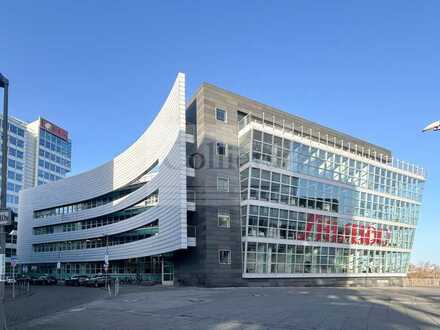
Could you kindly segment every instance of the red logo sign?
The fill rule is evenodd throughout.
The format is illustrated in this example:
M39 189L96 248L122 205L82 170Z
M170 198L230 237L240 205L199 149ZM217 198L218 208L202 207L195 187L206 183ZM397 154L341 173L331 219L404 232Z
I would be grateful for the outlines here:
M65 130L46 120L42 118L40 120L40 127L43 128L49 132L62 139L66 141L68 141L68 132Z
M338 225L336 220L332 220L320 215L309 214L306 225L305 232L298 234L297 239L300 240L309 240L336 243L372 245L386 246L390 245L391 237L391 231L388 229L382 229L378 228L374 225L369 225L350 223L345 224L342 231L338 229ZM313 237L313 233L315 233L315 237Z

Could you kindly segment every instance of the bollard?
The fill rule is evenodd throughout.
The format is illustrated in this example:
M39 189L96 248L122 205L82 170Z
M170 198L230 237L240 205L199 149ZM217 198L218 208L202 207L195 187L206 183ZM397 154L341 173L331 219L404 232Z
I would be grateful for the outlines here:
M119 281L118 277L115 281L115 296L118 296L119 292Z
M15 276L15 263L11 264L13 265L13 270L12 285L12 299L15 300L15 281L16 283Z

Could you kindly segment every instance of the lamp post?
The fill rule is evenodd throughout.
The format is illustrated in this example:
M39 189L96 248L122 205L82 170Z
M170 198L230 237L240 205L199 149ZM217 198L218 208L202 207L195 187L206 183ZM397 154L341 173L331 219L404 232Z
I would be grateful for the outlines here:
M430 124L423 129L422 132L429 132L436 131L440 131L440 120L439 120L437 121L436 121Z
M57 268L58 280L60 283L61 279L61 251L59 251L58 256Z
M106 246L106 250L104 258L104 262L105 278L105 286L106 290L109 289L108 286L108 277L109 259L108 241L108 236L109 235L105 234Z
M0 87L4 89L3 115L2 128L3 126L2 139L2 163L1 176L0 209L6 209L7 174L8 144L8 96L9 80L0 73ZM5 286L5 279L4 275L5 269L5 261L6 253L5 255L6 241L5 224L0 223L0 262L3 263L0 267L3 271L0 274L0 329L5 329L7 328L4 310Z
M11 254L11 258L12 276L12 299L15 299L15 286L16 282L15 277L16 259L16 257L13 257ZM15 230L13 230L8 234L12 237L17 235L17 231Z

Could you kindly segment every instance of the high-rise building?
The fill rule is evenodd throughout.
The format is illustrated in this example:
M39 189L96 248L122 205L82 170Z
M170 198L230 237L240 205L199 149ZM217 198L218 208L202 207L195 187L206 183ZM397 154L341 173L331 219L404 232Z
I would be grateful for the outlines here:
M32 141L33 148L32 149L35 153L35 158L29 157L31 163L29 167L31 173L25 178L29 178L31 186L39 185L61 179L71 170L71 142L68 137L69 132L42 118L40 118L26 126Z
M58 180L64 177L71 170L71 143L68 137L68 132L42 118L31 123L27 123L14 117L9 117L8 154L7 206L17 213L19 201L19 190L31 187L49 182ZM16 255L16 234L17 224L15 223L6 227L6 274L10 274L10 257ZM3 156L0 149L0 157Z
M185 100L185 77L179 74L167 99L154 120L139 139L125 151L109 162L88 172L20 192L18 260L34 272L57 272L56 264L61 264L60 276L66 277L76 274L95 274L108 270L113 276L162 281L166 284L221 286L241 285L356 284L398 283L406 275L421 203L425 174L422 168L394 159L389 150L320 125L208 84L203 84L186 105Z

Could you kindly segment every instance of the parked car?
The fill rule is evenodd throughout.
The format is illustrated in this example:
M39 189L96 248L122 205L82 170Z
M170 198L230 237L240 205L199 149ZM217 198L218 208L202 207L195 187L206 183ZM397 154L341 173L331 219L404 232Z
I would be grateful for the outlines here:
M42 279L41 281L40 276L37 276L34 275L30 276L30 281L32 285L39 285L43 284Z
M89 276L85 275L74 275L65 281L65 285L72 286L84 286L89 279Z
M56 285L58 281L56 277L51 275L49 276L43 276L44 284L49 285Z
M38 276L32 276L31 279L31 283L35 285L53 285L57 284L57 280L56 277L46 274Z
M105 276L101 274L97 274L97 275L91 277L86 281L85 285L87 286L94 287L98 287L105 286L106 278Z
M31 280L31 276L23 274L16 276L17 283L18 282L25 283L29 282L33 282Z

